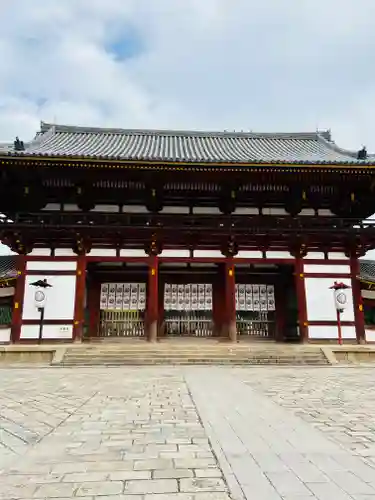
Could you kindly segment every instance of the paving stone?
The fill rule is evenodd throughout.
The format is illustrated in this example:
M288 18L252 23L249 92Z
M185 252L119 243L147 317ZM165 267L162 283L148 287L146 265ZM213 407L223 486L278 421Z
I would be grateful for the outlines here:
M135 471L133 470L121 470L123 471L118 471L110 472L108 476L110 480L117 481L117 480L121 481L130 480L142 480L151 479L152 475L152 472L148 470Z
M215 468L209 468L207 469L195 469L194 471L194 475L198 478L204 478L217 477L221 477L221 472L219 469Z
M347 471L343 472L333 472L330 474L330 478L345 491L350 494L366 494L375 495L375 489L360 479L351 472ZM374 476L374 482L375 480L375 474Z
M221 478L193 478L191 479L181 479L180 484L180 490L183 492L187 492L220 491L226 491L226 487L225 484Z
M135 461L134 464L134 470L143 470L168 469L173 468L173 462L170 458L170 460L166 459L153 459L149 460L143 460Z
M345 492L335 484L332 482L328 483L308 483L307 485L313 494L320 500L352 500L352 497Z
M108 479L109 473L108 471L106 472L85 472L71 473L65 474L62 478L62 482L75 483L91 482L104 481Z
M190 469L169 469L165 470L154 470L152 473L152 477L155 479L182 478L186 478L193 477L193 471ZM218 472L219 477L221 477L221 472L217 469L212 469Z
M110 495L114 495L123 493L124 489L124 483L120 481L105 481L101 482L89 482L81 483L79 487L76 492L77 497Z
M155 479L150 480L133 480L125 482L125 492L130 493L150 494L151 493L171 493L178 492L178 484L177 480L171 479Z
M297 496L298 495L302 496L303 495L305 496L309 494L309 490L305 485L294 473L290 471L291 472L271 472L267 473L267 476L273 486L280 495L280 496L293 495Z
M34 493L34 497L41 498L47 498L52 497L50 498L63 497L73 497L79 486L78 484L72 483L46 483L38 486Z
M183 493L157 494L145 495L144 500L232 500L228 494L221 492L207 492L203 493Z
M44 500L50 498L71 500L74 496L91 500L229 500L228 484L234 500L298 500L311 499L326 500L367 500L375 497L375 397L373 390L373 368L264 368L196 367L163 367L55 369L2 369L0 435L5 436L0 443L0 500L15 498Z

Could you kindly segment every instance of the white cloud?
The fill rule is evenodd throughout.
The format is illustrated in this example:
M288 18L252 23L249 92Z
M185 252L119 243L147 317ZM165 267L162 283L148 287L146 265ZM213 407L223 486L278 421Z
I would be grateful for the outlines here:
M278 0L81 0L0 0L0 141L13 140L16 135L27 141L35 135L41 120L72 124L129 127L224 129L271 131L296 131L332 128L334 138L340 146L356 149L364 143L375 153L375 127L372 116L375 105L375 69L372 63L375 50L375 34L373 27L375 0L289 0L285 2ZM108 49L122 40L133 39L136 51L130 59L120 60Z
M364 143L375 152L375 138L372 111L375 105L374 70L371 63L375 46L375 34L372 28L375 6L374 0L317 0L313 2L266 0L259 2L248 0L186 0L179 2L170 0L17 0L17 12L12 0L2 0L0 9L2 28L0 39L0 140L12 140L18 134L26 141L33 136L41 120L78 124L135 127L277 130L311 130L331 127L336 141L344 147L359 148ZM119 62L106 48L122 37L127 40L130 32L142 49L134 58Z

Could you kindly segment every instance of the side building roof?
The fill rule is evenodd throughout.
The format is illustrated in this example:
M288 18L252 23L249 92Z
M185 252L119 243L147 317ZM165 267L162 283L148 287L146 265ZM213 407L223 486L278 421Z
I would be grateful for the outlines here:
M360 281L366 284L375 284L375 261L373 260L361 260L359 261L360 269L360 273L358 277Z
M88 159L173 162L190 163L272 163L360 165L375 164L375 155L370 155L364 160L357 160L357 152L341 149L331 139L330 132L294 133L213 132L160 130L140 130L67 126L42 123L40 131L31 142L25 144L25 151L15 151L13 145L0 145L0 154L10 156L77 158Z
M15 279L18 275L16 267L16 256L10 255L12 256L0 256L0 287L8 285L8 281Z

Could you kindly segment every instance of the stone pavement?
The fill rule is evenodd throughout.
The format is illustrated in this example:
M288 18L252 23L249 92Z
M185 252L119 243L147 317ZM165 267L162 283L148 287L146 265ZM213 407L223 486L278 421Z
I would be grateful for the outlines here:
M1 369L0 404L0 500L24 499L151 500L225 500L231 499L282 500L364 500L375 499L375 407L372 387L375 371L371 368L237 368L192 366L188 367L165 367Z

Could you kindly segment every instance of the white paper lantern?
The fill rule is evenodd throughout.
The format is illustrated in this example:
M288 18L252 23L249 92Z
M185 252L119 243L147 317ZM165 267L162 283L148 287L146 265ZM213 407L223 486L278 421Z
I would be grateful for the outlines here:
M34 304L37 309L44 309L46 305L47 297L48 291L47 293L47 288L38 287L35 289L34 298Z
M340 311L344 311L348 306L348 296L347 289L340 288L334 290L334 298L335 306L336 310Z

